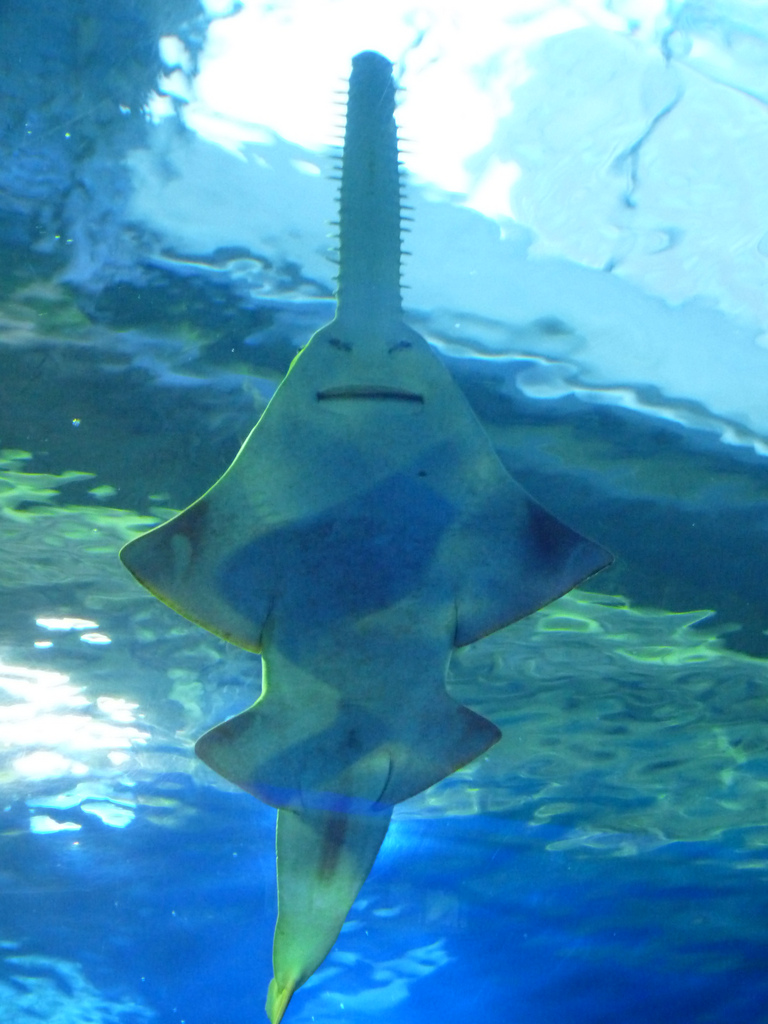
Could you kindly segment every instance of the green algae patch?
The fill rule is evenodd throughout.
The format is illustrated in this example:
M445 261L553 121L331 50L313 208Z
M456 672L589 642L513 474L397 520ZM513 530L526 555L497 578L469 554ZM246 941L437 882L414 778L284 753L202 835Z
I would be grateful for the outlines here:
M0 456L0 588L40 586L100 580L108 577L131 586L117 560L117 550L138 533L156 523L155 519L124 510L101 506L70 505L62 502L62 492L69 485L91 479L93 474L69 470L60 474L23 472L22 466L28 457L26 453L3 450Z

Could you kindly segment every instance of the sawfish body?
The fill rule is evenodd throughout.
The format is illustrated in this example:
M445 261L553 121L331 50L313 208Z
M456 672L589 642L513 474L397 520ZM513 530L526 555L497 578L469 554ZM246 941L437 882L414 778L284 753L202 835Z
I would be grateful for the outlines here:
M611 561L606 551L566 527L537 504L509 476L461 392L424 339L403 323L400 299L400 186L391 63L369 51L353 59L342 170L337 317L315 334L297 358L230 468L210 490L179 516L126 545L120 556L133 574L159 598L186 617L263 658L262 694L252 707L208 732L196 743L197 754L218 773L277 809L278 914L267 1013L278 1024L291 997L326 957L385 837L393 805L427 788L487 750L501 735L492 723L450 698L444 685L451 652L539 609Z

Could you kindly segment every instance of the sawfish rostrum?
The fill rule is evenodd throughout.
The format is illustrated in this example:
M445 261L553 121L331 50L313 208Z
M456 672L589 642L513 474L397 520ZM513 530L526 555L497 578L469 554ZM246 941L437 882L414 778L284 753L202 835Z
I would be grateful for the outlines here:
M336 316L305 345L229 469L205 495L172 520L127 544L120 554L125 565L152 593L185 617L263 658L262 692L254 705L200 737L195 749L202 760L225 778L277 809L278 910L267 1011L273 1024L279 1022L294 991L310 977L330 950L386 835L393 805L436 783L486 751L501 736L496 726L449 696L444 685L451 652L537 610L610 562L610 554L561 523L530 498L508 474L460 390L426 341L403 322L400 293L401 192L391 63L377 53L364 52L353 59L342 167Z

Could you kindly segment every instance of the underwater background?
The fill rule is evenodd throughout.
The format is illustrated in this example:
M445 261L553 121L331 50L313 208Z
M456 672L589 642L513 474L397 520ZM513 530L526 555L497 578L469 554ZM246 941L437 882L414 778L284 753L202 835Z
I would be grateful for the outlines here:
M369 2L354 0L114 0L0 0L0 988L0 1018L10 1024L231 1024L263 1017L275 913L274 811L228 785L193 757L192 743L206 729L251 704L259 692L259 660L186 622L143 591L117 561L119 546L196 498L227 468L297 351L332 313L334 187L329 177L337 98L354 52L375 47L394 61L404 89L399 114L414 219L404 271L406 318L439 349L516 479L555 515L615 553L615 565L540 612L454 655L450 692L501 726L504 738L488 755L397 809L384 846L330 958L293 999L285 1021L486 1021L501 1024L768 1023L768 664L768 6L753 2L654 0Z

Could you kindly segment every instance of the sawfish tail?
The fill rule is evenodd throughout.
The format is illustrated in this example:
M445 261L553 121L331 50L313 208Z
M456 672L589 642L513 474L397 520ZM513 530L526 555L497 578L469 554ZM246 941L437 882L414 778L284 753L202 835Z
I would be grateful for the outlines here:
M277 838L278 914L273 947L273 978L269 986L265 1008L272 1024L279 1024L293 994L318 968L333 946L364 881L372 867L389 825L392 809L371 804L368 810L349 813L324 810L278 810Z

